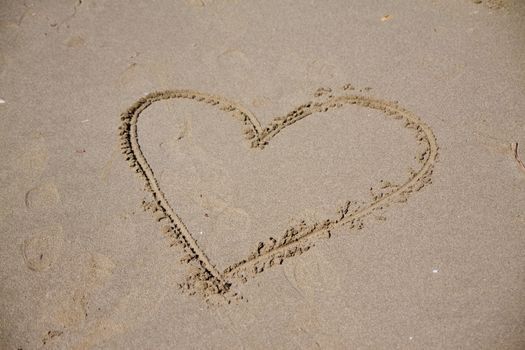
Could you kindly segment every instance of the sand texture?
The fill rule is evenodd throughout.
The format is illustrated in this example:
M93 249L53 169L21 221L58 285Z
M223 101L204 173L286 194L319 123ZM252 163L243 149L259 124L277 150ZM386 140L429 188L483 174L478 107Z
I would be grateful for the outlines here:
M0 5L0 154L2 158L0 176L0 349L524 349L525 341L525 3L510 0L412 1L269 1L213 0L150 1L66 0L29 2L3 1Z

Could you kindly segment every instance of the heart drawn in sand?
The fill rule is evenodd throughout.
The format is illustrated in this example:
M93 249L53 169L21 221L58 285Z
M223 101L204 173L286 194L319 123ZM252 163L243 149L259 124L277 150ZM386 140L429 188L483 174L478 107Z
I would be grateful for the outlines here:
M331 230L344 225L349 228L361 227L363 218L396 202L405 202L411 193L420 189L426 184L430 183L438 149L435 137L431 129L416 116L396 103L381 100L363 95L343 93L339 96L329 95L324 101L310 102L297 107L285 116L274 118L268 126L262 127L255 116L243 107L222 97L192 90L169 90L160 92L153 92L140 99L121 115L122 124L119 128L122 150L131 167L136 171L145 182L145 188L152 196L152 201L143 203L145 208L151 210L158 220L167 222L162 231L170 240L172 245L180 245L186 254L181 261L191 264L195 267L181 287L193 293L199 293L205 297L215 294L237 295L233 288L236 283L242 282L272 266L280 264L286 259L309 250L318 238L329 236ZM421 165L418 170L412 170L407 180L401 185L383 184L368 203L349 202L338 211L337 219L328 219L309 225L305 224L289 229L278 239L270 238L267 243L260 242L256 250L243 259L221 271L211 262L163 194L152 170L141 150L137 133L137 128L139 117L143 111L155 102L171 99L190 99L203 103L210 104L230 114L246 127L245 136L251 143L252 148L262 150L283 129L306 117L336 109L346 105L355 105L381 111L386 117L399 120L402 127L413 129L417 143L424 149L415 155ZM321 95L324 90L317 90Z

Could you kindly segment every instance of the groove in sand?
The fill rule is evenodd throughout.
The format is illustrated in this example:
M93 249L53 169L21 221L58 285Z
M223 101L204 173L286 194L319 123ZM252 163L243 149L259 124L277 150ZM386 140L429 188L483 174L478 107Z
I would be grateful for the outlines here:
M172 245L179 244L187 254L183 260L197 267L196 271L189 275L184 286L193 293L199 292L205 297L215 294L224 294L230 290L234 280L246 281L249 277L261 272L267 267L282 263L284 259L307 251L315 243L315 239L324 236L332 230L345 225L359 228L364 217L393 203L403 201L413 192L419 190L431 181L430 177L437 157L438 147L432 130L416 116L395 103L360 95L329 96L323 101L314 101L301 105L285 116L276 118L266 127L262 128L255 116L239 105L221 97L191 90L170 90L161 92L153 92L142 98L121 115L122 124L119 128L122 151L130 165L141 177L145 182L145 187L152 195L153 199L151 203L144 203L145 208L152 210L159 221L168 220L164 232L172 241ZM155 102L177 98L192 99L197 101L214 105L238 119L246 126L245 137L250 140L252 147L262 149L283 129L312 114L326 112L346 105L353 104L381 111L388 117L401 120L406 128L415 129L417 142L425 147L417 156L421 164L420 170L413 171L406 182L374 196L372 201L350 209L356 203L348 202L345 208L341 209L339 218L334 220L329 219L309 226L303 225L298 228L291 228L278 240L272 239L268 245L260 242L257 250L244 259L219 272L199 246L180 218L171 207L160 188L152 170L142 152L139 142L137 131L138 118L145 109Z

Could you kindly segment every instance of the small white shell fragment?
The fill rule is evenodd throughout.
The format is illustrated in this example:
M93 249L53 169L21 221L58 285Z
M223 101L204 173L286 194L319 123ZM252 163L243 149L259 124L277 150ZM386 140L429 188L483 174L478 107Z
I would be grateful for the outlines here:
M0 104L5 104L6 102L6 101L0 98Z
M437 273L440 271L436 268L432 270L433 273Z

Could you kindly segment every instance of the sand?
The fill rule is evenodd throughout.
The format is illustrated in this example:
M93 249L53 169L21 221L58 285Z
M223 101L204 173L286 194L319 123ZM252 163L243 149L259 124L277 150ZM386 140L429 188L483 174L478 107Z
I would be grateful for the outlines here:
M251 349L521 349L525 347L525 127L524 4L517 1L467 1L269 2L213 0L135 2L85 0L29 2L4 1L0 6L0 101L2 166L0 170L0 349L246 348Z

